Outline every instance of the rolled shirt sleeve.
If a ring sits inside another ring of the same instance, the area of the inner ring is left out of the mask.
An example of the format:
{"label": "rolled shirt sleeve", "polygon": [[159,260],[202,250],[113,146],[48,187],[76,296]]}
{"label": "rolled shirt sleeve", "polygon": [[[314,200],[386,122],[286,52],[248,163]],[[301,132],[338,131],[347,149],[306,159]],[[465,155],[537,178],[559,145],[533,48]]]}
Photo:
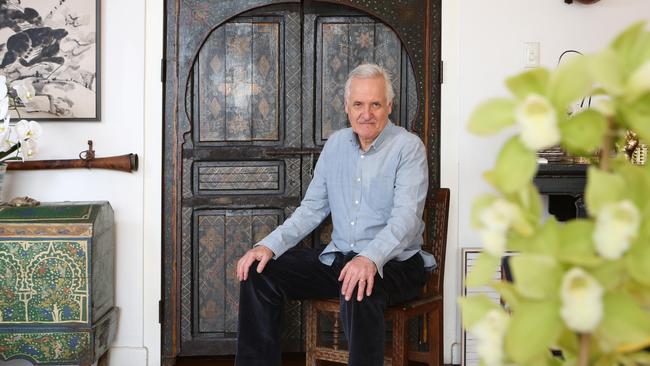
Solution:
{"label": "rolled shirt sleeve", "polygon": [[329,215],[330,211],[327,186],[325,176],[326,155],[327,143],[314,169],[314,174],[306,193],[300,205],[288,219],[262,240],[255,245],[265,245],[274,252],[274,259],[280,256],[299,242],[310,233]]}

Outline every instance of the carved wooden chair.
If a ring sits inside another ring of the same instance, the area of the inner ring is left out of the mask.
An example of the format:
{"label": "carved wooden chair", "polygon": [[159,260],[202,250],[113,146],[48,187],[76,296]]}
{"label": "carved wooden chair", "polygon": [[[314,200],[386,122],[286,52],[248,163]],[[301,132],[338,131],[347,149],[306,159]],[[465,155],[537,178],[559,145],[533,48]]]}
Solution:
{"label": "carved wooden chair", "polygon": [[[443,365],[443,287],[450,192],[448,188],[440,188],[435,190],[433,198],[426,201],[425,214],[434,227],[428,230],[428,238],[426,232],[423,249],[433,254],[438,265],[431,273],[419,299],[387,308],[385,312],[385,319],[392,323],[392,338],[391,347],[386,347],[386,351],[384,365],[402,366],[407,365],[409,360],[432,365]],[[312,300],[307,302],[306,327],[306,356],[307,366],[316,366],[319,360],[348,364],[348,352],[343,343],[339,317],[339,298],[333,299]],[[319,314],[328,315],[331,320],[331,330],[325,331],[319,329]],[[416,323],[409,323],[409,319],[416,319]],[[415,343],[417,347],[409,347],[409,343]]]}

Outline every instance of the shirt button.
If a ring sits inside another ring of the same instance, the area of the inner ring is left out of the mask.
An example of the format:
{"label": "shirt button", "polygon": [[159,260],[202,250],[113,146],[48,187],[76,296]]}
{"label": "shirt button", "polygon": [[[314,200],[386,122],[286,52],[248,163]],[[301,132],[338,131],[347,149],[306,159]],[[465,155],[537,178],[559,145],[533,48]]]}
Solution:
{"label": "shirt button", "polygon": [[353,226],[355,225],[355,222],[353,221],[352,220],[350,224]]}
{"label": "shirt button", "polygon": [[355,200],[355,204],[359,204],[359,201],[357,200]]}
{"label": "shirt button", "polygon": [[357,178],[357,182],[360,182],[361,180],[361,178]]}
{"label": "shirt button", "polygon": [[353,248],[355,245],[356,244],[353,244],[349,245]]}
{"label": "shirt button", "polygon": [[360,156],[362,160],[363,159],[365,158],[365,155],[362,155]]}

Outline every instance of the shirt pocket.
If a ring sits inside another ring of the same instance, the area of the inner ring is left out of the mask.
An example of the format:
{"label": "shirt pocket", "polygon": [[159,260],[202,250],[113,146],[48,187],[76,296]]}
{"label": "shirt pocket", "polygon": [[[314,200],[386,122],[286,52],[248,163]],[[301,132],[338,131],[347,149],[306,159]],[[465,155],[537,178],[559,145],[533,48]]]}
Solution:
{"label": "shirt pocket", "polygon": [[369,186],[369,189],[367,197],[368,200],[367,205],[373,210],[383,214],[389,214],[393,207],[394,187],[394,178],[391,176],[378,176],[371,179]]}

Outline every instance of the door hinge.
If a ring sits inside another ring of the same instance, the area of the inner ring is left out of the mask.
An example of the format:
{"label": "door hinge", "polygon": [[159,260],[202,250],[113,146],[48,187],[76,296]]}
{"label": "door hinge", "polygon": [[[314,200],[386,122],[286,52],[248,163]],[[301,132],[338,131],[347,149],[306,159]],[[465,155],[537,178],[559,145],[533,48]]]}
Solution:
{"label": "door hinge", "polygon": [[165,83],[166,79],[166,59],[162,58],[164,59],[161,59],[161,82],[164,83]]}
{"label": "door hinge", "polygon": [[159,324],[163,324],[164,316],[164,304],[162,300],[159,300]]}
{"label": "door hinge", "polygon": [[443,84],[444,80],[444,76],[443,72],[444,68],[444,61],[442,60],[441,59],[439,63],[438,78],[439,84]]}

